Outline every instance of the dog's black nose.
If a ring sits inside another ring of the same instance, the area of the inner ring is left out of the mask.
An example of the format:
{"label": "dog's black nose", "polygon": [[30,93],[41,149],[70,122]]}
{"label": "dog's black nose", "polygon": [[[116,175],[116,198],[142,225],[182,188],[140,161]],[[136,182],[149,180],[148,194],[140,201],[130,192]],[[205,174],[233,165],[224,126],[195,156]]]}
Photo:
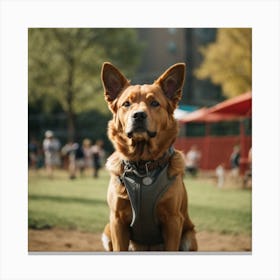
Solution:
{"label": "dog's black nose", "polygon": [[147,114],[143,111],[136,111],[133,115],[133,119],[141,121],[139,120],[143,120],[147,118]]}

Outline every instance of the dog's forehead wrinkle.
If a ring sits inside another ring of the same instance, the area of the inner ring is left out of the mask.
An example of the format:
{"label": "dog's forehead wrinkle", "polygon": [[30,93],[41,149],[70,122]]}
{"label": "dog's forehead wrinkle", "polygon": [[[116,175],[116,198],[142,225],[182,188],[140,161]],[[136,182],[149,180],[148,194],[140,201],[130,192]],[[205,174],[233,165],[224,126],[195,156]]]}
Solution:
{"label": "dog's forehead wrinkle", "polygon": [[130,85],[123,93],[120,98],[121,101],[128,99],[128,98],[134,101],[137,99],[139,99],[140,95],[141,95],[140,90],[140,85]]}
{"label": "dog's forehead wrinkle", "polygon": [[157,100],[163,107],[166,107],[167,105],[167,100],[163,94],[160,87],[157,84],[147,85],[146,84],[141,86],[141,92],[142,100],[148,101],[148,102],[153,99]]}
{"label": "dog's forehead wrinkle", "polygon": [[141,86],[141,92],[142,94],[146,94],[150,92],[155,93],[157,93],[160,89],[157,85],[151,84],[153,85],[147,84],[145,84]]}
{"label": "dog's forehead wrinkle", "polygon": [[155,97],[156,94],[153,88],[150,87],[150,85],[142,85],[141,88],[140,97],[141,95],[140,99],[145,102],[148,100],[149,100]]}
{"label": "dog's forehead wrinkle", "polygon": [[142,85],[131,85],[127,87],[121,95],[118,101],[119,104],[121,104],[126,100],[130,99],[129,100],[135,103],[139,103],[148,99],[154,96],[155,97],[163,99],[162,97],[161,90],[159,86],[154,84],[144,84]]}

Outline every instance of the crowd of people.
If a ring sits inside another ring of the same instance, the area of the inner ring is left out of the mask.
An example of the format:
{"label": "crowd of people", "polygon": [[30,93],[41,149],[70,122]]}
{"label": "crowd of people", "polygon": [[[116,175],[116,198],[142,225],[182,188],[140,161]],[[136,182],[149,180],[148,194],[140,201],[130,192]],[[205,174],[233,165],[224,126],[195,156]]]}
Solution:
{"label": "crowd of people", "polygon": [[[97,140],[93,145],[90,139],[84,138],[81,144],[74,141],[70,141],[63,146],[51,130],[45,131],[45,137],[42,143],[34,138],[31,138],[28,146],[28,157],[29,167],[32,169],[36,169],[45,167],[48,177],[53,178],[55,169],[63,167],[67,169],[69,174],[69,179],[75,179],[78,175],[83,176],[86,172],[91,174],[96,179],[99,175],[99,171],[102,167],[105,159],[105,153],[102,140]],[[185,172],[193,177],[197,176],[200,166],[202,155],[197,145],[192,145],[185,155]],[[240,149],[239,145],[235,145],[229,157],[230,170],[229,177],[236,182],[240,179]],[[217,179],[217,186],[220,188],[224,187],[226,171],[226,162],[222,162],[215,168],[215,175]],[[252,176],[252,151],[250,148],[248,156],[248,168],[245,173],[243,180],[243,186],[250,184]]]}
{"label": "crowd of people", "polygon": [[34,138],[31,138],[28,148],[28,153],[29,167],[32,169],[37,169],[45,166],[48,178],[53,178],[55,169],[64,167],[68,170],[70,179],[75,179],[78,175],[83,176],[85,172],[92,172],[92,177],[97,178],[99,174],[99,171],[103,164],[105,156],[105,153],[102,140],[97,140],[93,145],[90,139],[84,138],[81,144],[74,141],[70,141],[63,146],[51,130],[45,131],[45,137],[42,144]]}

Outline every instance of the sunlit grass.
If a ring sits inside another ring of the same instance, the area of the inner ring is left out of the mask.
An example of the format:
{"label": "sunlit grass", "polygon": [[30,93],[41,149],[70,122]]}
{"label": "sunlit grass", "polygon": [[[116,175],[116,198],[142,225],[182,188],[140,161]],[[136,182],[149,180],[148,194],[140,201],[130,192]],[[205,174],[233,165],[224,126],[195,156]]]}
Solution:
{"label": "sunlit grass", "polygon": [[[57,171],[54,179],[49,180],[42,169],[38,172],[29,171],[29,198],[28,209],[29,227],[36,228],[41,228],[58,227],[76,229],[94,232],[101,232],[108,220],[109,212],[106,200],[107,188],[109,180],[108,172],[101,170],[99,179],[95,179],[88,175],[87,177],[79,177],[74,180],[69,180],[66,171]],[[229,234],[251,234],[251,191],[242,189],[237,187],[218,189],[214,180],[207,178],[194,178],[186,177],[185,180],[189,198],[189,209],[190,215],[198,231],[204,230],[209,231],[214,231]]]}
{"label": "sunlit grass", "polygon": [[218,231],[224,233],[246,233],[251,234],[252,219],[251,216],[252,207],[251,198],[251,190],[245,190],[239,187],[222,188],[222,189],[217,188],[214,180],[208,179],[198,179],[187,178],[185,181],[187,187],[190,207],[190,215],[198,230]]}
{"label": "sunlit grass", "polygon": [[29,178],[29,227],[40,228],[58,226],[58,227],[78,229],[87,231],[100,232],[106,223],[109,213],[106,201],[106,196],[108,181],[108,176],[106,172],[101,172],[99,178],[95,179],[91,177],[78,177],[74,180],[69,180],[67,176],[66,172],[57,171],[54,179],[50,180],[43,173],[40,177],[30,173]]}

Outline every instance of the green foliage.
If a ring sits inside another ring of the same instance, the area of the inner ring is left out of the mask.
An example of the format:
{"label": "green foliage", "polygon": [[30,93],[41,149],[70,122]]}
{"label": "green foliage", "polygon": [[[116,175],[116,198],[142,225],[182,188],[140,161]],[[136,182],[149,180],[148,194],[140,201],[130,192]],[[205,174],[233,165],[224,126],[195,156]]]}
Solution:
{"label": "green foliage", "polygon": [[101,110],[107,110],[103,100],[100,78],[100,71],[102,63],[108,60],[121,65],[126,71],[132,71],[137,64],[139,55],[141,48],[138,43],[136,33],[131,29],[93,29],[85,28],[81,29],[71,28],[63,29],[29,29],[29,103],[42,98],[46,101],[44,110],[49,110],[55,100],[59,102],[65,111],[69,111],[69,98],[73,99],[72,105],[75,112],[85,111],[93,108]]}
{"label": "green foliage", "polygon": [[29,64],[28,75],[29,104],[41,104],[43,112],[51,112],[53,107],[58,103],[65,112],[75,114],[92,109],[98,110],[104,113],[109,113],[103,97],[103,91],[100,79],[101,66],[104,61],[110,61],[123,69],[127,73],[133,72],[139,61],[139,56],[143,47],[138,40],[135,29],[115,28],[108,29],[102,28],[31,28],[28,34],[28,66]]}
{"label": "green foliage", "polygon": [[224,95],[228,97],[233,97],[248,91],[252,88],[252,28],[222,28],[217,31],[217,38],[215,42],[210,44],[205,47],[201,48],[201,52],[204,58],[203,62],[195,72],[196,78],[203,79],[210,78],[213,83],[217,85],[221,85]]}
{"label": "green foliage", "polygon": [[[48,180],[44,173],[40,174],[29,173],[29,189],[28,212],[29,227],[36,228],[41,228],[58,227],[76,229],[95,232],[101,232],[109,217],[109,211],[106,200],[106,195],[109,178],[108,172],[104,171],[100,172],[100,178],[96,180],[90,177],[78,178],[74,181],[69,180],[66,172],[58,171],[54,180]],[[189,207],[190,215],[196,227],[197,231],[213,231],[228,234],[251,234],[252,219],[251,212],[251,192],[236,188],[230,188],[218,189],[215,185],[214,180],[199,178],[194,179],[186,177],[185,181],[188,192],[189,200]]]}

